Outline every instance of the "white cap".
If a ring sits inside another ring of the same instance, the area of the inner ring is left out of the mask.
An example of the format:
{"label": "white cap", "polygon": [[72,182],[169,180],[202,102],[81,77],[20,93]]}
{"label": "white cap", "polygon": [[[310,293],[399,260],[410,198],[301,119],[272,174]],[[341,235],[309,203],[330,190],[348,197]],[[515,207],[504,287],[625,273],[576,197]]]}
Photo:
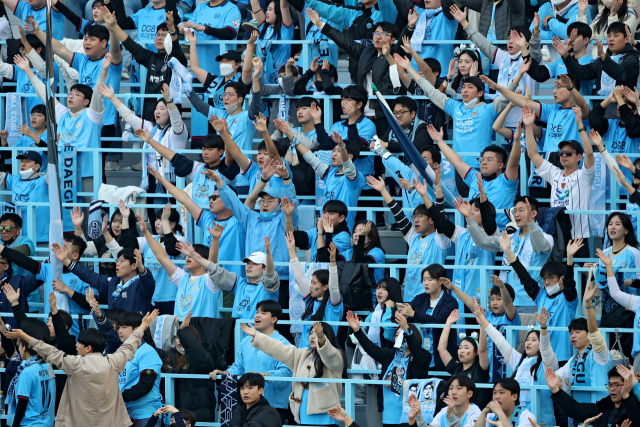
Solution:
{"label": "white cap", "polygon": [[248,258],[244,258],[242,262],[248,263],[246,262],[251,261],[256,264],[261,264],[266,265],[266,254],[262,252],[253,252]]}

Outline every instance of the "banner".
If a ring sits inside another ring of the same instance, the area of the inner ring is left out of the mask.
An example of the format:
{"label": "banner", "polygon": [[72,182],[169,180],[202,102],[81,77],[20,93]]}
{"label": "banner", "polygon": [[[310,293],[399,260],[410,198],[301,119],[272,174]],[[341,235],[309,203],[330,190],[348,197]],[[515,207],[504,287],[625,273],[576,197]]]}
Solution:
{"label": "banner", "polygon": [[421,379],[404,380],[403,384],[403,400],[402,413],[400,423],[408,423],[408,415],[411,407],[408,403],[409,396],[414,395],[420,403],[422,414],[427,425],[433,421],[435,414],[437,399],[437,389],[439,384],[442,380],[435,378]]}
{"label": "banner", "polygon": [[87,231],[88,229],[87,235],[88,241],[92,241],[98,239],[102,234],[103,215],[102,204],[106,202],[103,200],[95,200],[90,203],[89,212],[88,226]]}
{"label": "banner", "polygon": [[[290,320],[302,320],[302,315],[305,310],[305,304],[298,285],[293,271],[289,265],[289,312]],[[291,325],[290,331],[294,336],[302,334],[302,325]],[[301,261],[303,272],[306,267],[306,263]]]}
{"label": "banner", "polygon": [[[61,147],[61,151],[60,155],[61,159],[59,177],[60,175],[61,192],[61,203],[69,203],[73,205],[79,202],[77,195],[79,185],[78,181],[79,179],[77,171],[78,167],[78,160],[76,147],[66,145]],[[72,207],[65,207],[62,209],[63,215],[63,232],[74,232],[74,227],[71,218]]]}
{"label": "banner", "polygon": [[15,146],[18,141],[22,136],[18,130],[18,127],[23,124],[23,101],[20,93],[7,93],[6,100],[6,107],[5,128],[9,133],[7,139],[9,148]]}
{"label": "banner", "polygon": [[238,403],[239,397],[237,384],[237,380],[231,375],[222,375],[222,382],[219,390],[220,396],[220,415],[221,427],[229,427],[231,423],[232,413]]}
{"label": "banner", "polygon": [[[603,211],[607,209],[606,202],[607,177],[610,175],[604,159],[600,153],[594,153],[595,163],[595,178],[593,184],[590,202],[589,210],[599,210]],[[591,230],[591,234],[595,236],[604,236],[605,226],[605,214],[593,214],[589,216],[589,222]]]}
{"label": "banner", "polygon": [[16,205],[14,203],[10,202],[0,202],[0,216],[1,216],[8,213],[15,214],[16,214],[21,217],[21,209],[17,209]]}
{"label": "banner", "polygon": [[[319,176],[315,175],[316,183],[316,206],[321,208],[324,204],[325,182]],[[332,163],[331,161],[332,151],[330,150],[324,150],[315,152],[316,157],[324,163],[331,167]]]}

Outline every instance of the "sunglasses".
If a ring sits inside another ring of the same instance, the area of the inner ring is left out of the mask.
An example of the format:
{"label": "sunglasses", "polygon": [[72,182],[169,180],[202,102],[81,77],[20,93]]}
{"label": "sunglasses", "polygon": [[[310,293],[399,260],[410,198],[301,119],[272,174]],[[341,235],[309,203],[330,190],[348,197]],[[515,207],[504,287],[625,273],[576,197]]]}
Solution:
{"label": "sunglasses", "polygon": [[215,201],[221,196],[217,195],[211,195],[210,197],[209,195],[209,199],[213,201]]}
{"label": "sunglasses", "polygon": [[4,231],[8,232],[12,230],[12,229],[16,229],[19,227],[7,226],[0,226],[0,232]]}
{"label": "sunglasses", "polygon": [[571,157],[578,152],[574,151],[559,151],[558,153],[560,157],[564,156],[569,157]]}

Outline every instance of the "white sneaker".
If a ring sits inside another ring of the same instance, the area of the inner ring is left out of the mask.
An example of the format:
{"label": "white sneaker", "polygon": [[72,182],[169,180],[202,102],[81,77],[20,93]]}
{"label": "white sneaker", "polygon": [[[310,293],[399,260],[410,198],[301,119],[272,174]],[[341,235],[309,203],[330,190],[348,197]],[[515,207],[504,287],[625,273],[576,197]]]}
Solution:
{"label": "white sneaker", "polygon": [[119,162],[120,161],[112,162],[109,161],[105,162],[105,171],[120,171],[121,169]]}
{"label": "white sneaker", "polygon": [[355,405],[365,405],[366,403],[365,399],[363,398],[356,398],[355,401]]}
{"label": "white sneaker", "polygon": [[140,162],[136,164],[131,166],[131,170],[136,171],[141,171],[142,169],[142,161],[140,161]]}

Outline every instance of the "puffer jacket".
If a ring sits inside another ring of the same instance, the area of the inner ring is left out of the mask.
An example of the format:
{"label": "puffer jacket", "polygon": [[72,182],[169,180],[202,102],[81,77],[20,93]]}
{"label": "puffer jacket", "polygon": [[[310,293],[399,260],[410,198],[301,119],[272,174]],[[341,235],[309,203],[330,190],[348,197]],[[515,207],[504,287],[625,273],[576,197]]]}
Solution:
{"label": "puffer jacket", "polygon": [[[525,25],[525,1],[521,0],[503,0],[496,5],[495,16],[495,32],[497,40],[507,40],[511,29],[515,26],[520,25]],[[481,13],[478,31],[486,38],[491,22],[494,3],[492,0],[458,0],[462,6]]]}
{"label": "puffer jacket", "polygon": [[230,427],[282,427],[281,419],[276,409],[270,406],[268,401],[263,396],[259,401],[247,410],[245,402],[240,402],[233,411],[230,423]]}

